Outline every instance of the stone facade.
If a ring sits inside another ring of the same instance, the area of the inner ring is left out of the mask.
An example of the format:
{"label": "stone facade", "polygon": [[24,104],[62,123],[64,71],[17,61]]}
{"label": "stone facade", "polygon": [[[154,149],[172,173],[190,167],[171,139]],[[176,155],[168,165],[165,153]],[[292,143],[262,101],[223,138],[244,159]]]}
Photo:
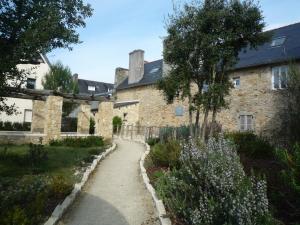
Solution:
{"label": "stone facade", "polygon": [[91,106],[88,104],[81,104],[80,106],[80,110],[78,114],[77,132],[77,133],[82,134],[88,134],[89,132],[90,123],[91,111]]}
{"label": "stone facade", "polygon": [[[230,94],[227,98],[229,105],[228,109],[225,109],[218,113],[217,120],[222,126],[223,131],[236,131],[240,130],[240,116],[247,115],[252,116],[252,126],[254,131],[260,135],[269,136],[281,126],[280,113],[285,110],[284,97],[285,90],[272,90],[272,66],[264,66],[254,68],[237,71],[231,74],[231,78],[239,78],[240,82],[240,86],[232,89]],[[139,100],[138,105],[119,108],[114,109],[114,114],[123,118],[122,114],[127,113],[127,125],[133,125],[137,123],[143,126],[178,126],[189,123],[188,112],[188,105],[187,101],[177,101],[170,105],[167,105],[161,92],[156,89],[155,85],[150,85],[146,86],[141,86],[117,91],[116,96],[116,102]],[[176,107],[183,107],[183,116],[175,116]]]}
{"label": "stone facade", "polygon": [[45,102],[43,101],[34,100],[33,102],[32,115],[31,132],[34,133],[42,133],[44,132],[45,124]]}
{"label": "stone facade", "polygon": [[133,126],[139,125],[139,111],[140,105],[139,103],[135,103],[127,106],[114,108],[114,116],[118,116],[118,117],[122,118],[124,126],[125,125],[135,125]]}
{"label": "stone facade", "polygon": [[112,139],[113,135],[113,128],[112,124],[113,114],[113,102],[101,102],[99,105],[99,109],[97,114],[96,117],[96,129],[97,135],[101,136],[105,139]]}
{"label": "stone facade", "polygon": [[[130,101],[134,100],[138,100],[139,104],[135,106],[131,106],[119,108],[114,109],[114,115],[119,115],[122,119],[124,113],[127,113],[128,124],[133,125],[137,123],[142,126],[178,126],[183,125],[188,123],[188,106],[187,102],[175,101],[173,104],[167,105],[164,99],[162,92],[156,89],[155,85],[149,85],[147,86],[143,86],[121,90],[118,90],[116,94],[116,102]],[[182,108],[183,114],[177,116],[175,112],[177,107]]]}
{"label": "stone facade", "polygon": [[58,96],[48,96],[46,101],[45,108],[45,127],[44,132],[46,136],[45,139],[45,143],[47,143],[51,140],[55,140],[60,139],[61,131],[62,110],[63,102],[63,98]]}

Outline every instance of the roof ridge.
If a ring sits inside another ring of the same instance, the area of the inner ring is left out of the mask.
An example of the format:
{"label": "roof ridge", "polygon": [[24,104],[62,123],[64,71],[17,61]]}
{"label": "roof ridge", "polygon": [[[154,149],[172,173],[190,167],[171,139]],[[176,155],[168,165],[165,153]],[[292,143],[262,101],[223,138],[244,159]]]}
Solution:
{"label": "roof ridge", "polygon": [[111,83],[104,82],[98,81],[90,80],[79,78],[77,79],[79,80],[86,81],[99,83],[104,84],[114,85]]}
{"label": "roof ridge", "polygon": [[296,22],[294,23],[289,24],[276,28],[275,28],[268,30],[267,30],[263,32],[268,32],[273,31],[284,28],[295,25],[300,24],[300,22]]}
{"label": "roof ridge", "polygon": [[157,59],[159,60],[155,60],[150,62],[145,63],[145,65],[148,64],[160,61],[163,61],[163,59]]}

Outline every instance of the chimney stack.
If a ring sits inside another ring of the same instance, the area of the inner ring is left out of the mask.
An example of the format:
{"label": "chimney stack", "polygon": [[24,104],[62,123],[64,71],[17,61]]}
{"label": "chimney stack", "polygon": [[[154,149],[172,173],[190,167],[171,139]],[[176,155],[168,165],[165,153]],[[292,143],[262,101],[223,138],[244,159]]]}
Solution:
{"label": "chimney stack", "polygon": [[119,67],[117,69],[116,67],[115,74],[115,84],[114,82],[115,88],[125,80],[128,76],[128,69],[123,68]]}
{"label": "chimney stack", "polygon": [[76,73],[74,74],[73,75],[73,80],[74,82],[78,82],[78,76],[80,76]]}
{"label": "chimney stack", "polygon": [[128,83],[131,84],[139,82],[143,77],[144,73],[144,51],[142,50],[135,50],[129,54],[129,76]]}

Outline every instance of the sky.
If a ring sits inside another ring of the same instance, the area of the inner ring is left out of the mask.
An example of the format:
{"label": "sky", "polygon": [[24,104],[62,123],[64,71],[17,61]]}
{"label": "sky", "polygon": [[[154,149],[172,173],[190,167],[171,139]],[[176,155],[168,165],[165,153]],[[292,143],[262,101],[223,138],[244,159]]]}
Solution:
{"label": "sky", "polygon": [[[129,60],[129,53],[136,49],[143,49],[145,52],[145,60],[152,61],[162,58],[162,37],[166,36],[165,22],[168,15],[173,12],[172,0],[83,0],[90,4],[94,10],[92,18],[86,19],[87,27],[78,29],[82,43],[78,45],[73,46],[73,51],[62,49],[54,50],[47,55],[51,63],[59,61],[71,68],[72,73],[79,73],[79,78],[90,80],[112,83],[114,82],[115,69],[118,67],[128,68]],[[260,0],[260,4],[266,23],[266,29],[271,29],[290,24],[300,22],[300,0]]]}

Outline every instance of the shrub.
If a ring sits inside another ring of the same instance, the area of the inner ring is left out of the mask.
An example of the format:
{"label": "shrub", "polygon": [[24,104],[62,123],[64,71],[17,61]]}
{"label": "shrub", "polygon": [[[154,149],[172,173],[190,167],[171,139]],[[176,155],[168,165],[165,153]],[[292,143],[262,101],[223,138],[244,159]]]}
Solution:
{"label": "shrub", "polygon": [[112,120],[113,124],[113,132],[116,133],[119,129],[120,131],[120,129],[122,125],[122,119],[120,117],[116,116],[114,117],[113,118],[113,122]]}
{"label": "shrub", "polygon": [[159,143],[160,139],[158,138],[149,138],[147,141],[148,145],[153,146],[158,143]]}
{"label": "shrub", "polygon": [[236,146],[238,154],[239,153],[252,158],[257,158],[255,159],[261,158],[265,159],[272,158],[274,154],[274,150],[270,143],[262,138],[263,137],[258,137],[258,136],[251,132],[232,132],[234,133],[229,133],[225,135],[228,138],[234,142]]}
{"label": "shrub", "polygon": [[48,152],[45,150],[43,145],[37,145],[31,144],[30,143],[29,148],[27,155],[27,162],[31,164],[34,167],[39,165],[48,159]]}
{"label": "shrub", "polygon": [[90,134],[95,134],[95,122],[94,118],[90,118],[89,135]]}
{"label": "shrub", "polygon": [[104,146],[104,141],[102,137],[94,136],[89,136],[85,138],[80,138],[74,137],[76,138],[68,137],[67,138],[60,140],[51,140],[49,144],[51,145],[49,146],[58,146],[77,147],[100,147]]}
{"label": "shrub", "polygon": [[51,195],[58,199],[62,199],[63,198],[70,193],[71,193],[72,189],[72,185],[68,182],[66,180],[63,176],[55,176],[51,178],[50,191]]}
{"label": "shrub", "polygon": [[159,143],[155,145],[154,146],[150,152],[150,156],[153,162],[156,166],[167,167],[175,167],[179,166],[179,160],[181,149],[179,142],[174,140],[171,140],[166,143],[162,144],[163,143]]}
{"label": "shrub", "polygon": [[[182,126],[178,127],[166,127],[160,128],[159,133],[160,141],[163,142],[168,142],[168,141],[173,139],[178,140],[188,140],[190,136],[190,130],[189,126]],[[194,126],[193,129],[194,131]]]}
{"label": "shrub", "polygon": [[186,223],[192,225],[221,225],[225,224],[248,225],[273,224],[268,209],[268,201],[266,191],[266,183],[263,179],[259,179],[254,177],[248,178],[244,172],[238,156],[232,145],[221,136],[218,140],[214,139],[210,139],[204,148],[200,149],[194,144],[185,145],[182,151],[181,158],[181,165],[180,169],[169,172],[159,179],[156,185],[159,195],[170,210]]}
{"label": "shrub", "polygon": [[31,127],[31,123],[29,122],[20,123],[18,122],[14,122],[14,123],[7,121],[6,122],[0,121],[0,130],[3,131],[30,131]]}

